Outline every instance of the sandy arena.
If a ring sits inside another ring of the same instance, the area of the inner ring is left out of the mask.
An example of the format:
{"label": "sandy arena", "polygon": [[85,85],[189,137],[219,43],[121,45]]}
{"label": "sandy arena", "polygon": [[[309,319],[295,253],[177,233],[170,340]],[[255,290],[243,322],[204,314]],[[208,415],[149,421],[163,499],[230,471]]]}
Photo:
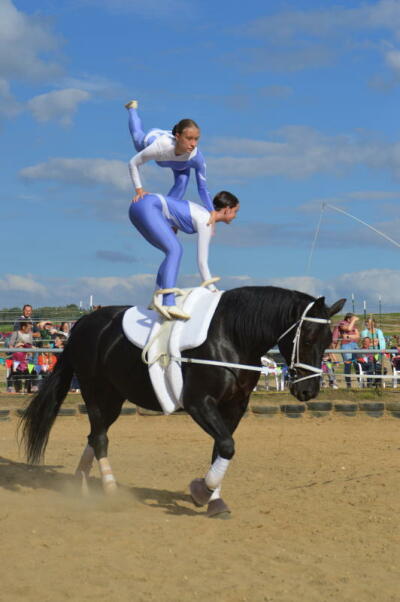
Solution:
{"label": "sandy arena", "polygon": [[110,430],[110,458],[120,489],[115,499],[105,499],[100,489],[97,466],[90,480],[91,497],[83,500],[77,492],[72,475],[84,445],[89,423],[86,416],[59,417],[51,434],[44,467],[28,468],[15,442],[16,418],[0,423],[0,462],[1,602],[106,601],[110,602],[155,601],[161,602],[206,600],[224,602],[399,601],[400,507],[400,422],[395,418],[347,417],[331,415],[322,419],[308,416],[296,419],[281,416],[270,418],[250,414],[243,420],[235,436],[237,453],[224,481],[223,497],[233,511],[230,520],[210,519],[190,501],[187,486],[192,478],[204,475],[209,463],[211,440],[186,416],[122,416]]}

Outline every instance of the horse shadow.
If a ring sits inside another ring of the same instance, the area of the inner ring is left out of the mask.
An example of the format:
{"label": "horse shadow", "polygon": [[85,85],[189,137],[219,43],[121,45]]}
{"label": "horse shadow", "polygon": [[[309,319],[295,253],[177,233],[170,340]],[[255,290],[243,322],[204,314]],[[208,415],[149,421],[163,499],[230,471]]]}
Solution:
{"label": "horse shadow", "polygon": [[[0,488],[20,494],[21,487],[34,490],[39,489],[44,489],[65,495],[68,492],[81,494],[80,480],[70,473],[63,472],[64,465],[31,465],[24,462],[19,462],[0,456]],[[191,496],[179,491],[171,491],[160,489],[141,487],[129,487],[119,484],[117,490],[132,496],[141,503],[148,506],[162,509],[168,514],[176,516],[199,516],[203,513],[185,505],[193,503]],[[101,481],[98,477],[89,477],[88,482],[90,493],[99,496],[104,496]]]}
{"label": "horse shadow", "polygon": [[160,508],[165,510],[166,514],[177,516],[198,516],[203,514],[199,511],[181,504],[194,504],[191,496],[180,491],[169,491],[164,489],[160,489],[141,487],[133,487],[129,490],[138,501],[147,506]]}
{"label": "horse shadow", "polygon": [[[72,491],[78,487],[78,483],[76,477],[70,473],[62,472],[64,465],[31,465],[24,462],[19,462],[0,456],[0,488],[19,493],[21,487],[33,489],[45,489],[63,494],[68,489]],[[99,479],[90,479],[90,488],[101,490],[101,484]]]}

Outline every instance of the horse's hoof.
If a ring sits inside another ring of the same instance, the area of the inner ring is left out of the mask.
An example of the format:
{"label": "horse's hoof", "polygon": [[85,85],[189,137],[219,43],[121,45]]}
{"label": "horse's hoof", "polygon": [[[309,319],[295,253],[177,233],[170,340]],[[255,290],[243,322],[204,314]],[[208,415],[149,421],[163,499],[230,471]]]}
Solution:
{"label": "horse's hoof", "polygon": [[193,480],[190,484],[190,493],[194,503],[197,506],[203,506],[208,503],[213,492],[208,489],[205,483],[205,478],[198,478]]}
{"label": "horse's hoof", "polygon": [[222,498],[218,498],[218,499],[210,501],[208,505],[207,514],[208,518],[214,518],[229,519],[231,511],[225,503]]}
{"label": "horse's hoof", "polygon": [[110,495],[110,496],[114,495],[117,491],[118,490],[117,485],[115,481],[110,481],[108,482],[103,483],[103,490],[106,495]]}

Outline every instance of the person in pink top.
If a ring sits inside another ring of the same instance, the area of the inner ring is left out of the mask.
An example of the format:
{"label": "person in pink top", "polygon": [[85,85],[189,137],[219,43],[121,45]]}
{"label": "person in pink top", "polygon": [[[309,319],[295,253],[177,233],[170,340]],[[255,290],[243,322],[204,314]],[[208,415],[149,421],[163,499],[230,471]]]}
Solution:
{"label": "person in pink top", "polygon": [[351,353],[350,350],[358,349],[358,342],[360,338],[359,330],[357,329],[356,324],[359,318],[354,313],[347,313],[342,321],[339,322],[334,329],[332,337],[332,344],[333,348],[349,349],[349,353],[343,353],[344,371],[345,375],[347,375],[345,379],[347,388],[351,388],[351,380],[350,376],[352,367],[357,374],[358,370],[357,359],[356,354]]}

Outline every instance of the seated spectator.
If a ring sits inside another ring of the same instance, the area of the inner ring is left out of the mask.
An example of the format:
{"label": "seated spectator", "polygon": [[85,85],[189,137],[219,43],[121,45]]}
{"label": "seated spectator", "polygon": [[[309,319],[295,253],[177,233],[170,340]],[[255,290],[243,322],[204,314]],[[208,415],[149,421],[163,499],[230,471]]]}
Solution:
{"label": "seated spectator", "polygon": [[[347,313],[344,318],[334,329],[332,336],[332,347],[335,349],[345,349],[350,351],[358,348],[358,342],[360,337],[359,332],[355,325],[359,318],[354,313]],[[357,359],[354,354],[349,352],[341,354],[344,364],[344,368],[346,387],[351,389],[351,377],[350,379],[352,365],[355,372],[357,373],[358,371]]]}
{"label": "seated spectator", "polygon": [[[365,349],[365,353],[358,355],[357,361],[359,366],[360,372],[371,375],[382,374],[382,365],[378,354],[374,354],[373,352],[376,348],[373,343],[369,337],[364,337],[362,341],[361,349]],[[373,382],[376,386],[379,384],[377,379],[368,379],[366,384],[370,387]]]}
{"label": "seated spectator", "polygon": [[28,344],[28,346],[33,347],[33,334],[32,330],[33,326],[32,322],[27,320],[18,322],[18,327],[11,335],[9,342],[9,347],[14,348],[22,345]]}
{"label": "seated spectator", "polygon": [[16,348],[21,348],[21,351],[14,352],[12,355],[13,364],[11,369],[10,380],[11,386],[13,386],[16,393],[22,392],[22,388],[24,385],[24,392],[29,393],[37,391],[37,375],[32,365],[29,364],[29,353],[22,351],[23,348],[29,348],[32,346],[28,343],[18,342],[15,344]]}
{"label": "seated spectator", "polygon": [[361,337],[364,338],[368,337],[371,341],[372,346],[383,351],[386,347],[386,343],[384,335],[381,329],[377,328],[375,320],[371,316],[367,321],[365,325],[367,327],[361,331]]}
{"label": "seated spectator", "polygon": [[15,321],[13,329],[15,331],[19,331],[21,322],[27,322],[27,321],[32,323],[32,337],[36,339],[40,338],[39,330],[33,322],[32,316],[33,310],[31,304],[25,304],[23,307],[21,316]]}
{"label": "seated spectator", "polygon": [[361,345],[361,349],[365,350],[365,353],[361,354],[358,354],[357,362],[361,364],[363,372],[370,374],[374,374],[375,362],[375,357],[373,351],[373,347],[371,339],[368,337],[363,337]]}
{"label": "seated spectator", "polygon": [[400,336],[396,336],[395,339],[395,346],[397,350],[397,353],[392,356],[392,362],[394,369],[400,371]]}
{"label": "seated spectator", "polygon": [[42,346],[47,346],[47,343],[53,339],[57,332],[57,330],[54,326],[52,322],[48,321],[42,321],[37,323],[37,327],[40,333],[40,335]]}
{"label": "seated spectator", "polygon": [[56,334],[54,338],[53,343],[54,348],[61,349],[63,349],[65,345],[67,338],[62,334]]}
{"label": "seated spectator", "polygon": [[58,332],[59,334],[63,334],[66,338],[68,338],[70,334],[71,327],[69,322],[62,322],[60,325]]}
{"label": "seated spectator", "polygon": [[[335,363],[339,363],[335,355],[331,353],[326,353],[323,357],[322,362],[321,369],[322,367],[323,374],[327,374],[329,386],[334,389],[338,389],[338,386],[336,380],[334,365]],[[322,379],[322,383],[324,387],[324,384]]]}

